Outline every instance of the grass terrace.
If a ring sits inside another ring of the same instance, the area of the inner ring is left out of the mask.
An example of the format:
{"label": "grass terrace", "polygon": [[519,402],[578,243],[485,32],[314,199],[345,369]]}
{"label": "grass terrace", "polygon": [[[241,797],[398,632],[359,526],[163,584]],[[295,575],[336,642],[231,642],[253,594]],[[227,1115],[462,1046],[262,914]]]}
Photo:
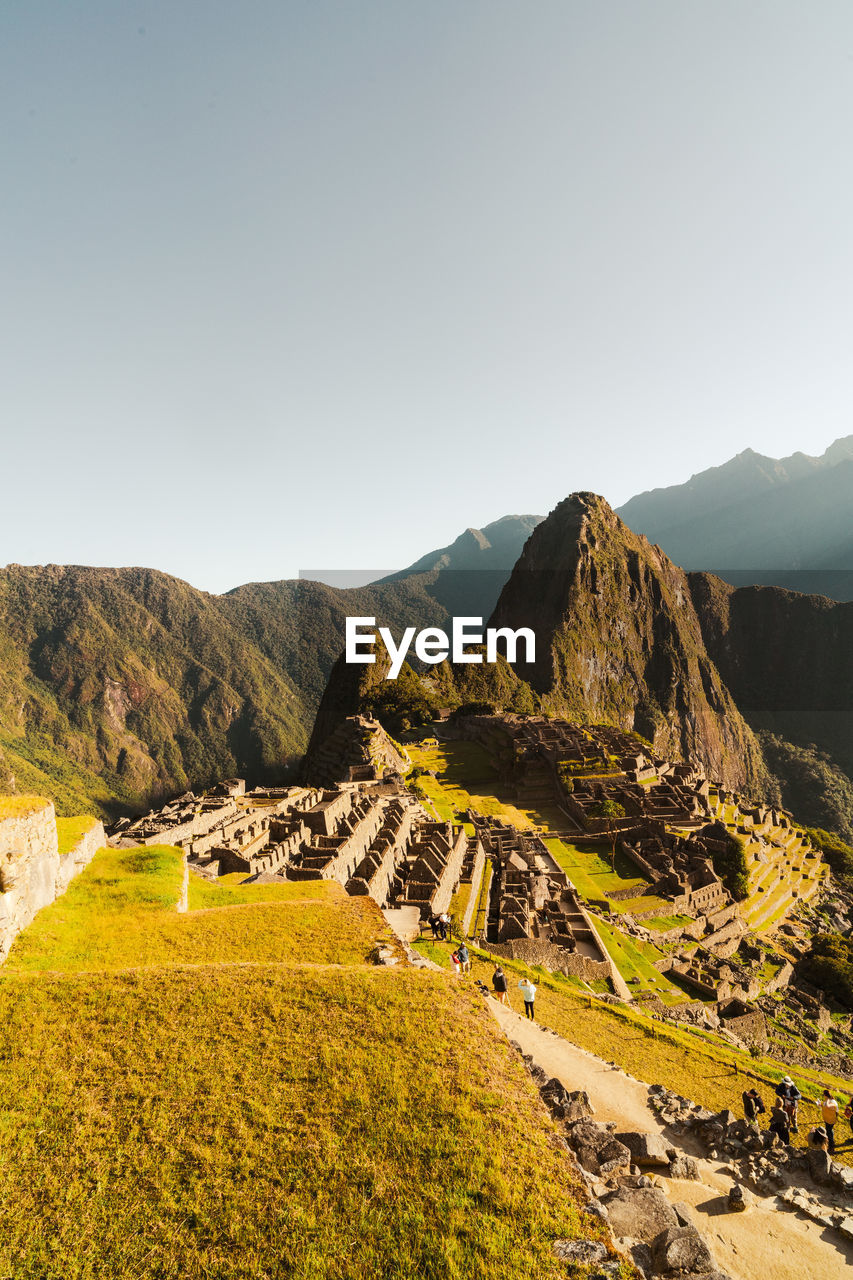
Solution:
{"label": "grass terrace", "polygon": [[[320,882],[302,882],[290,899],[246,898],[233,887],[235,911],[221,904],[179,914],[176,909],[183,882],[183,863],[180,851],[166,845],[123,850],[102,849],[56,902],[40,912],[30,927],[15,940],[2,972],[82,971],[127,969],[208,963],[310,962],[329,964],[363,964],[378,940],[392,936],[367,899],[349,898],[341,887]],[[246,952],[245,938],[249,930],[253,939],[251,954]]]}
{"label": "grass terrace", "polygon": [[51,802],[42,796],[32,795],[19,796],[15,795],[1,795],[0,800],[0,820],[28,816],[46,807]]}
{"label": "grass terrace", "polygon": [[[101,851],[72,887],[21,936],[0,975],[0,1276],[24,1280],[203,1280],[258,1280],[279,1275],[299,1280],[560,1280],[575,1272],[552,1255],[554,1239],[601,1237],[602,1227],[579,1214],[585,1198],[529,1077],[474,990],[433,972],[372,966],[324,967],[330,941],[361,959],[365,941],[384,935],[384,921],[369,898],[354,905],[325,881],[298,884],[302,897],[244,902],[256,890],[231,882],[193,888],[193,901],[218,900],[180,917],[174,909],[183,878],[180,854],[171,848]],[[142,955],[151,968],[132,968]]]}
{"label": "grass terrace", "polygon": [[546,830],[559,830],[565,827],[566,817],[555,805],[532,808],[517,806],[506,788],[502,787],[487,752],[478,743],[449,741],[436,746],[408,745],[408,750],[414,767],[435,771],[436,777],[422,775],[416,780],[442,819],[453,818],[457,811],[473,810],[486,816],[494,816],[525,831],[537,826]]}
{"label": "grass terrace", "polygon": [[84,815],[76,817],[57,817],[56,823],[58,838],[58,849],[60,856],[64,856],[77,846],[83,838],[92,828],[97,820],[93,816]]}

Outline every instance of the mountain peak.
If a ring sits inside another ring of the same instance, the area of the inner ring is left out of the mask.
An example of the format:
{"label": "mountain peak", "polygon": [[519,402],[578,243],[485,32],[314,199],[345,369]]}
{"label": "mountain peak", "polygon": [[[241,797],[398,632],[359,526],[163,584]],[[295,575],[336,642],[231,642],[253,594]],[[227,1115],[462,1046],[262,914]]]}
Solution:
{"label": "mountain peak", "polygon": [[663,756],[700,759],[710,774],[734,786],[754,786],[764,776],[760,751],[706,651],[686,574],[644,538],[629,529],[601,495],[582,491],[566,497],[533,532],[500,597],[489,624],[495,627],[531,627],[537,638],[536,662],[529,668],[518,668],[540,696],[543,709],[550,714],[637,731]]}

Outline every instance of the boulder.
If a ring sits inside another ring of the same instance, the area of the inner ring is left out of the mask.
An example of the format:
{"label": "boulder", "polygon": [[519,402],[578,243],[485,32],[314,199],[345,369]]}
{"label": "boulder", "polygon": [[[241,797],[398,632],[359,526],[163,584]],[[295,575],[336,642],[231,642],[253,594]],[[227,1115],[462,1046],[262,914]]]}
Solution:
{"label": "boulder", "polygon": [[640,1167],[669,1166],[674,1150],[666,1140],[658,1133],[641,1133],[633,1132],[616,1132],[616,1138],[628,1148],[635,1164]]}
{"label": "boulder", "polygon": [[555,1240],[552,1246],[553,1252],[558,1259],[579,1264],[587,1264],[601,1262],[607,1258],[608,1254],[606,1246],[600,1242],[581,1240]]}
{"label": "boulder", "polygon": [[680,1226],[695,1228],[695,1224],[690,1206],[684,1202],[674,1201],[672,1207]]}
{"label": "boulder", "polygon": [[827,1151],[819,1149],[809,1149],[807,1153],[809,1171],[814,1181],[820,1185],[827,1185],[832,1182],[832,1168],[833,1162]]}
{"label": "boulder", "polygon": [[568,1101],[565,1105],[565,1121],[570,1124],[583,1119],[590,1117],[594,1114],[594,1109],[586,1092],[581,1089],[569,1092]]}
{"label": "boulder", "polygon": [[568,1137],[570,1144],[576,1153],[581,1166],[591,1174],[607,1177],[613,1177],[629,1173],[631,1161],[630,1151],[621,1143],[617,1141],[607,1129],[588,1120],[584,1120],[573,1125],[568,1131]]}
{"label": "boulder", "polygon": [[593,1116],[594,1110],[586,1092],[582,1090],[570,1091],[555,1077],[551,1077],[540,1087],[540,1095],[554,1118],[571,1123]]}
{"label": "boulder", "polygon": [[751,1202],[751,1198],[750,1194],[742,1185],[735,1183],[731,1188],[728,1194],[728,1208],[732,1211],[742,1211],[746,1210]]}
{"label": "boulder", "polygon": [[664,1273],[707,1273],[713,1271],[714,1264],[709,1248],[694,1226],[678,1226],[665,1229],[654,1239],[652,1246],[653,1261],[657,1270]]}
{"label": "boulder", "polygon": [[700,1175],[698,1163],[693,1157],[682,1155],[676,1158],[670,1165],[669,1170],[670,1177],[688,1180],[700,1180]]}
{"label": "boulder", "polygon": [[698,1135],[701,1141],[710,1149],[715,1149],[721,1145],[724,1139],[725,1131],[723,1127],[714,1121],[710,1121],[701,1125],[698,1129]]}
{"label": "boulder", "polygon": [[657,1188],[636,1188],[621,1187],[603,1197],[608,1213],[608,1220],[613,1234],[650,1244],[663,1232],[680,1225],[677,1215],[663,1191]]}

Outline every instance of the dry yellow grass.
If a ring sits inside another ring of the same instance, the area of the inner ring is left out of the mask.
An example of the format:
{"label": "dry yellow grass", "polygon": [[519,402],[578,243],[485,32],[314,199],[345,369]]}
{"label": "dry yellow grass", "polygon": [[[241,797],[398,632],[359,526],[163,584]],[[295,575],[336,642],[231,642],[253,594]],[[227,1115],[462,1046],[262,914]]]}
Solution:
{"label": "dry yellow grass", "polygon": [[19,818],[36,812],[52,803],[45,797],[34,795],[19,796],[15,795],[0,795],[0,820],[8,818]]}

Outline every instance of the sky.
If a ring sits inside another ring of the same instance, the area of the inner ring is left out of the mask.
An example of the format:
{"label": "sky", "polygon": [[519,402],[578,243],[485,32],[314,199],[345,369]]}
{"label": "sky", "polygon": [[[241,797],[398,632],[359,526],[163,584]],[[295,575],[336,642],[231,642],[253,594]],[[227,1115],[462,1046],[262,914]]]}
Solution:
{"label": "sky", "polygon": [[749,447],[772,456],[818,452],[853,429],[853,185],[848,127],[853,116],[853,5],[840,3],[547,0],[345,0],[162,0],[10,0],[0,8],[3,303],[0,309],[0,562],[152,565],[217,593],[243,582],[296,576],[305,565],[351,570],[400,566],[509,512],[546,513],[570,491],[592,488],[616,505],[645,489],[676,483]]}

